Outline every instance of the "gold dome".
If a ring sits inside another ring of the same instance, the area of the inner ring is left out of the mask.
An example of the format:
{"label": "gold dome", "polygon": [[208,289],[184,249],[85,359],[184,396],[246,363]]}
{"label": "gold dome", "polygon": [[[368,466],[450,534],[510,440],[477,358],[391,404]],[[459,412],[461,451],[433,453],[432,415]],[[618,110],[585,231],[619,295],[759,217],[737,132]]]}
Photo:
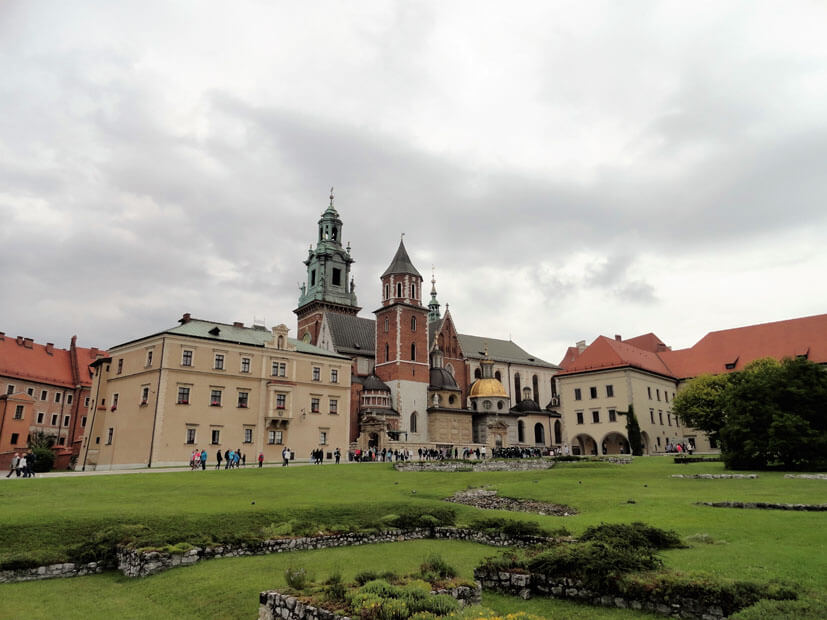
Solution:
{"label": "gold dome", "polygon": [[500,381],[494,378],[483,378],[475,381],[472,385],[470,390],[469,397],[498,397],[507,398],[507,394],[504,387]]}

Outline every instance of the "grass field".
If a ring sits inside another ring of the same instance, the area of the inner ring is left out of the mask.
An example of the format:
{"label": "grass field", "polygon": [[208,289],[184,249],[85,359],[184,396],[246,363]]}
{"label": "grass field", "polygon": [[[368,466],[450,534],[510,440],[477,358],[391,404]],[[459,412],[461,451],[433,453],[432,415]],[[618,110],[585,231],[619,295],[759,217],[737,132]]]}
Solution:
{"label": "grass field", "polygon": [[[543,472],[451,473],[401,473],[384,464],[352,465],[23,480],[0,483],[0,562],[27,556],[44,562],[64,560],[71,547],[118,523],[148,525],[154,543],[232,539],[260,533],[261,527],[298,517],[324,523],[345,525],[398,512],[403,504],[425,512],[455,491],[472,486],[490,485],[503,495],[569,504],[580,511],[573,517],[543,517],[520,513],[500,513],[515,519],[534,520],[551,529],[566,525],[575,535],[588,526],[602,522],[642,521],[689,536],[705,533],[715,542],[663,553],[667,567],[762,582],[777,579],[797,584],[805,595],[821,598],[827,577],[825,513],[720,509],[696,506],[697,501],[770,501],[808,503],[827,503],[827,481],[784,479],[781,472],[762,472],[758,480],[691,480],[670,478],[671,473],[714,473],[724,471],[719,463],[675,465],[669,459],[652,457],[624,466],[595,463],[565,463]],[[436,550],[467,577],[481,558],[496,553],[492,548],[453,542],[421,541],[395,544],[206,562],[141,580],[128,580],[115,574],[0,586],[0,617],[44,617],[58,610],[65,617],[186,617],[255,618],[258,591],[278,587],[288,564],[311,566],[319,578],[337,569],[347,577],[362,569],[412,571],[430,551]],[[550,618],[633,618],[642,614],[600,610],[552,601],[526,601],[486,594],[484,604],[499,611],[523,609]],[[493,512],[455,505],[460,523]]]}

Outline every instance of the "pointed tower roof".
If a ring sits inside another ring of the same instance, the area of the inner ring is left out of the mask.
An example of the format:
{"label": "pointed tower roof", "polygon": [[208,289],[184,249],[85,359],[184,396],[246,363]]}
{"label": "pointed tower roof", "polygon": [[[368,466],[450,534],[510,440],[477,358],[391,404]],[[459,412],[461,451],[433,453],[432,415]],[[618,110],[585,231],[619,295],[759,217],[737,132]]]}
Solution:
{"label": "pointed tower roof", "polygon": [[436,283],[433,267],[432,269],[432,277],[431,281],[432,285],[431,294],[431,299],[428,305],[429,311],[429,321],[436,321],[440,319],[440,304],[437,298],[437,292],[435,286],[435,281]]}
{"label": "pointed tower roof", "polygon": [[403,239],[400,239],[400,243],[396,253],[389,266],[382,275],[383,279],[386,276],[393,274],[407,274],[414,275],[420,278],[422,277],[413,265],[408,255],[404,245]]}

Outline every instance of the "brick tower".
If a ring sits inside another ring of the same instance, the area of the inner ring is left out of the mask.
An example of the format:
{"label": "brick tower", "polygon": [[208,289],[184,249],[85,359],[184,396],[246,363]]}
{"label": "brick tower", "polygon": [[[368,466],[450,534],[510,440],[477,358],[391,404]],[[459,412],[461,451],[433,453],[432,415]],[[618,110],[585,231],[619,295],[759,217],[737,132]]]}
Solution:
{"label": "brick tower", "polygon": [[382,305],[376,312],[376,340],[375,374],[391,388],[393,406],[401,416],[400,430],[406,432],[408,441],[427,441],[427,390],[429,381],[428,320],[428,308],[422,305],[422,277],[411,262],[401,239],[398,249],[390,265],[381,276],[382,288]]}
{"label": "brick tower", "polygon": [[318,235],[316,249],[311,246],[308,252],[308,256],[304,263],[307,267],[307,280],[302,286],[297,308],[294,312],[298,319],[297,337],[315,345],[318,341],[323,316],[325,312],[333,312],[355,316],[361,309],[357,304],[354,282],[350,275],[351,266],[354,261],[350,254],[350,245],[342,247],[342,221],[333,205],[334,195],[331,187],[330,203],[318,222]]}

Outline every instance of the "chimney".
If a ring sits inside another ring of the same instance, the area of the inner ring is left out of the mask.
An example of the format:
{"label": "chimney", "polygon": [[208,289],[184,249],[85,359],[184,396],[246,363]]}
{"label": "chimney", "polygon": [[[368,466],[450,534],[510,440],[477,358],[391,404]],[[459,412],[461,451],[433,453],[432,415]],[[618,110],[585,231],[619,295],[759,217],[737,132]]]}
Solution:
{"label": "chimney", "polygon": [[46,354],[53,355],[53,351],[54,345],[53,343],[47,343],[45,347]]}
{"label": "chimney", "polygon": [[184,313],[181,319],[179,319],[179,323],[183,324],[188,323],[191,319],[191,314],[189,313]]}
{"label": "chimney", "polygon": [[581,340],[576,342],[576,347],[578,351],[578,353],[582,353],[585,349],[586,348],[586,344],[585,340]]}
{"label": "chimney", "polygon": [[3,341],[4,341],[5,334],[4,332],[0,332],[0,342]]}
{"label": "chimney", "polygon": [[32,349],[33,347],[33,339],[31,338],[24,338],[23,341],[23,346],[26,348]]}
{"label": "chimney", "polygon": [[622,338],[620,334],[615,334],[614,339],[619,342],[622,341]]}
{"label": "chimney", "polygon": [[16,338],[16,342],[18,346],[22,346],[23,344],[23,337],[21,336],[17,336]]}
{"label": "chimney", "polygon": [[238,328],[242,328],[244,327],[244,323],[242,322],[235,322],[234,321],[233,326]]}

